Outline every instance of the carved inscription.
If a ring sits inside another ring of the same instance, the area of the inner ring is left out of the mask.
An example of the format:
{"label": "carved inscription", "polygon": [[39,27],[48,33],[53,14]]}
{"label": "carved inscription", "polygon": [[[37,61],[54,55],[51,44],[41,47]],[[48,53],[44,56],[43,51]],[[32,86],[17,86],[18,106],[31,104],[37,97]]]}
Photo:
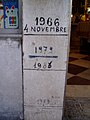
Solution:
{"label": "carved inscription", "polygon": [[24,28],[24,32],[29,34],[30,32],[33,33],[54,33],[52,32],[56,33],[65,34],[67,33],[67,27],[66,26],[62,26],[60,21],[59,18],[52,19],[54,18],[50,17],[47,18],[43,17],[37,17],[34,19],[34,23],[32,27],[32,24],[31,26],[26,23],[25,27]]}

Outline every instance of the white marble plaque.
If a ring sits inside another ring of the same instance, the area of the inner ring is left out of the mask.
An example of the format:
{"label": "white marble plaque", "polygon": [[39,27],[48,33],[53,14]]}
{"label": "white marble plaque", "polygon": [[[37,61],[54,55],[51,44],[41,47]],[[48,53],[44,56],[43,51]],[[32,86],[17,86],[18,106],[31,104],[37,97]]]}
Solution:
{"label": "white marble plaque", "polygon": [[65,84],[65,80],[66,72],[64,71],[58,72],[60,71],[42,71],[24,70],[24,80],[25,78],[24,82],[25,88],[24,86],[25,92],[24,90],[25,96],[25,106],[27,106],[32,107],[30,106],[37,107],[46,107],[44,108],[51,107],[63,107],[63,99]]}
{"label": "white marble plaque", "polygon": [[41,35],[42,34],[51,35],[49,34],[60,35],[67,36],[69,34],[69,30],[68,26],[70,23],[70,11],[71,3],[70,5],[71,0],[66,0],[68,1],[62,0],[55,0],[57,1],[53,0],[25,0],[24,3],[24,23],[23,21],[24,25],[23,27],[24,33],[25,34],[35,35],[37,34]]}
{"label": "white marble plaque", "polygon": [[62,70],[60,71],[66,70],[67,60],[67,51],[68,41],[68,37],[57,37],[59,36],[52,38],[54,37],[46,36],[37,36],[39,37],[33,36],[24,36],[24,43],[23,41],[24,47],[23,45],[24,53],[24,69],[37,70],[52,70],[50,71],[54,70],[56,71],[58,70]]}
{"label": "white marble plaque", "polygon": [[25,119],[28,120],[62,120],[62,117],[59,116],[62,116],[63,112],[62,114],[62,108],[61,108],[57,107],[59,108],[53,107],[55,108],[50,107],[52,108],[49,107],[48,109],[36,107],[37,108],[31,107],[31,109],[29,109],[28,106],[25,110]]}
{"label": "white marble plaque", "polygon": [[69,46],[70,31],[71,15],[71,0],[66,0],[68,1],[62,0],[23,0],[23,61],[24,81],[24,110],[25,120],[62,120],[63,112],[64,91],[65,91],[66,76],[68,60]]}
{"label": "white marble plaque", "polygon": [[32,120],[40,120],[44,119],[49,120],[62,120],[63,106],[64,91],[65,85],[65,79],[66,73],[65,71],[59,72],[61,71],[42,71],[24,70],[24,101],[25,119],[27,120],[31,119]]}

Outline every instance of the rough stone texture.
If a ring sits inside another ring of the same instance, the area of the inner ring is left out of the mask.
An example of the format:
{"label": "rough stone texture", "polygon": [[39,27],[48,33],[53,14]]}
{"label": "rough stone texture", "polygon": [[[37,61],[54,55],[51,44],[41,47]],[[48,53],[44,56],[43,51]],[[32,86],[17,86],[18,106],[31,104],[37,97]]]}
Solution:
{"label": "rough stone texture", "polygon": [[22,40],[15,38],[16,39],[12,38],[14,39],[8,38],[0,38],[0,120],[20,120],[22,117],[22,65],[21,60],[22,62],[21,57],[21,43],[20,41]]}
{"label": "rough stone texture", "polygon": [[65,101],[65,107],[64,120],[90,120],[90,98],[77,98],[67,97]]}

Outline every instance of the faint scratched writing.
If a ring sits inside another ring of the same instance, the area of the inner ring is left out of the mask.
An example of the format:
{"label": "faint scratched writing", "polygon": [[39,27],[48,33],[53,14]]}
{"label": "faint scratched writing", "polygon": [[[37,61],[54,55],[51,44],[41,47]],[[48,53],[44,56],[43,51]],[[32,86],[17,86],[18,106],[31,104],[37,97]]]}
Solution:
{"label": "faint scratched writing", "polygon": [[36,102],[37,102],[37,105],[42,106],[60,106],[60,97],[53,96],[49,98],[38,99]]}

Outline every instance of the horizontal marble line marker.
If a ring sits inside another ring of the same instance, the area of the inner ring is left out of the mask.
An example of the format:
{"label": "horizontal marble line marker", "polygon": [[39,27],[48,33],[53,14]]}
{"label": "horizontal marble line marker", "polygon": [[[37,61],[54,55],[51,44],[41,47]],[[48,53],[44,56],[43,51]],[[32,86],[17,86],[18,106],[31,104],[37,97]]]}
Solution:
{"label": "horizontal marble line marker", "polygon": [[68,36],[68,34],[25,34],[23,35],[30,36],[28,35],[37,36]]}
{"label": "horizontal marble line marker", "polygon": [[58,56],[46,56],[34,55],[29,55],[29,58],[58,58]]}

